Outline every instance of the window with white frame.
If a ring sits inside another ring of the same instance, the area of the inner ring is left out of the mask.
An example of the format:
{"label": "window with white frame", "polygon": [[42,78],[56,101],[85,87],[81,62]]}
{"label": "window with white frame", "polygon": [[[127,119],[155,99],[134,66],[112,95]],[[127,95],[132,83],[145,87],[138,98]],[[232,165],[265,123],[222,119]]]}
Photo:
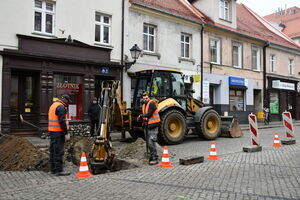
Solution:
{"label": "window with white frame", "polygon": [[274,55],[270,55],[270,72],[276,72],[276,56]]}
{"label": "window with white frame", "polygon": [[252,69],[256,71],[260,71],[260,49],[256,47],[252,47]]}
{"label": "window with white frame", "polygon": [[229,13],[229,4],[228,0],[219,0],[219,17],[222,19],[226,20],[230,20]]}
{"label": "window with white frame", "polygon": [[190,58],[190,48],[191,40],[191,36],[186,34],[181,34],[181,57],[186,58]]}
{"label": "window with white frame", "polygon": [[101,13],[96,13],[95,16],[95,41],[104,44],[110,44],[111,42],[110,33],[111,35],[111,17],[107,15],[99,14]]}
{"label": "window with white frame", "polygon": [[289,59],[288,70],[288,74],[290,75],[294,75],[294,59]]}
{"label": "window with white frame", "polygon": [[210,61],[213,63],[220,64],[220,59],[221,61],[220,56],[221,56],[220,53],[220,40],[218,39],[210,39]]}
{"label": "window with white frame", "polygon": [[143,49],[144,51],[155,52],[155,34],[156,30],[155,26],[149,25],[144,24],[143,29]]}
{"label": "window with white frame", "polygon": [[54,25],[55,7],[55,3],[50,1],[39,0],[35,0],[34,9],[34,31],[46,34],[54,34]]}
{"label": "window with white frame", "polygon": [[233,52],[232,51],[233,59],[233,66],[235,67],[242,68],[242,44],[237,42],[233,42],[232,50]]}

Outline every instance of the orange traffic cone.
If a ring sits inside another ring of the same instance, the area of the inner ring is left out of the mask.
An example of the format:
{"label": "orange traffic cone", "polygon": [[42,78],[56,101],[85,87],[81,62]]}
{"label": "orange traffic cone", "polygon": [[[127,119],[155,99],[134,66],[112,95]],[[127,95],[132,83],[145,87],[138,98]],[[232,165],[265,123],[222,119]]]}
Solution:
{"label": "orange traffic cone", "polygon": [[169,159],[168,148],[167,146],[164,146],[164,149],[162,157],[162,161],[158,166],[162,167],[163,168],[167,168],[172,167],[174,166],[170,163]]}
{"label": "orange traffic cone", "polygon": [[213,141],[212,141],[210,150],[210,154],[208,158],[206,159],[213,160],[219,160],[220,159],[217,155],[215,146],[215,142]]}
{"label": "orange traffic cone", "polygon": [[85,152],[82,152],[81,160],[80,165],[79,172],[76,174],[77,178],[87,178],[92,176],[92,175],[89,171],[87,163],[86,155]]}
{"label": "orange traffic cone", "polygon": [[274,140],[274,142],[272,146],[275,147],[281,147],[282,146],[279,139],[278,134],[279,133],[275,133]]}

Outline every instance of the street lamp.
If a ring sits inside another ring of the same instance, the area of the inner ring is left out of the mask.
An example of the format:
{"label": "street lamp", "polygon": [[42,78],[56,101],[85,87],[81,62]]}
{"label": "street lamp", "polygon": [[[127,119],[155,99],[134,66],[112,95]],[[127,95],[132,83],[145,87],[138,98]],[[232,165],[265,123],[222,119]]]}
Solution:
{"label": "street lamp", "polygon": [[135,45],[130,49],[131,56],[133,60],[134,58],[134,61],[130,62],[129,61],[125,61],[125,67],[126,71],[134,64],[135,64],[137,59],[138,59],[140,55],[142,50],[139,48],[137,44],[133,44]]}

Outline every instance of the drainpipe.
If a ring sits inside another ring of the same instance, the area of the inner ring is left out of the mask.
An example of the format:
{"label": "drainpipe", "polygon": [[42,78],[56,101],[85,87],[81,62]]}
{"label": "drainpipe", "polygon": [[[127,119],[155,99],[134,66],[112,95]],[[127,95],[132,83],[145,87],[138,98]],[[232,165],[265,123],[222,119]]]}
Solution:
{"label": "drainpipe", "polygon": [[200,86],[201,90],[200,94],[201,96],[201,100],[203,103],[203,67],[204,69],[203,64],[203,35],[204,29],[204,25],[203,23],[201,27],[201,30],[200,34],[201,32],[200,38],[201,36],[201,61],[200,59],[201,65],[200,63],[201,67],[201,77]]}
{"label": "drainpipe", "polygon": [[125,10],[125,0],[122,0],[122,16],[121,33],[121,63],[122,67],[121,71],[121,75],[120,79],[122,87],[121,92],[121,98],[123,101],[123,84],[124,86],[123,81],[124,81],[123,78],[124,73],[123,72],[125,67],[124,62],[124,26]]}
{"label": "drainpipe", "polygon": [[267,89],[266,80],[267,82],[266,78],[267,80],[266,75],[266,50],[269,45],[270,45],[269,41],[266,41],[264,46],[263,49],[263,107],[266,107],[267,105]]}

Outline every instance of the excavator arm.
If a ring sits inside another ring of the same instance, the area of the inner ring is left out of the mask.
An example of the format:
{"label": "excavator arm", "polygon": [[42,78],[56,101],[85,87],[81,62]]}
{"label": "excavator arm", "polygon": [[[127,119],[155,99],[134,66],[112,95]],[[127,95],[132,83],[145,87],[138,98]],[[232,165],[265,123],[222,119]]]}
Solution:
{"label": "excavator arm", "polygon": [[101,92],[100,101],[99,105],[101,109],[100,108],[99,128],[96,135],[92,149],[92,152],[90,156],[90,162],[92,173],[96,174],[95,173],[100,170],[106,169],[110,169],[113,163],[114,158],[114,154],[112,151],[112,145],[111,140],[109,135],[111,127],[111,123],[114,119],[115,113],[113,112],[116,107],[115,103],[117,97],[116,92],[118,87],[119,81],[103,81],[101,87],[102,88]]}

